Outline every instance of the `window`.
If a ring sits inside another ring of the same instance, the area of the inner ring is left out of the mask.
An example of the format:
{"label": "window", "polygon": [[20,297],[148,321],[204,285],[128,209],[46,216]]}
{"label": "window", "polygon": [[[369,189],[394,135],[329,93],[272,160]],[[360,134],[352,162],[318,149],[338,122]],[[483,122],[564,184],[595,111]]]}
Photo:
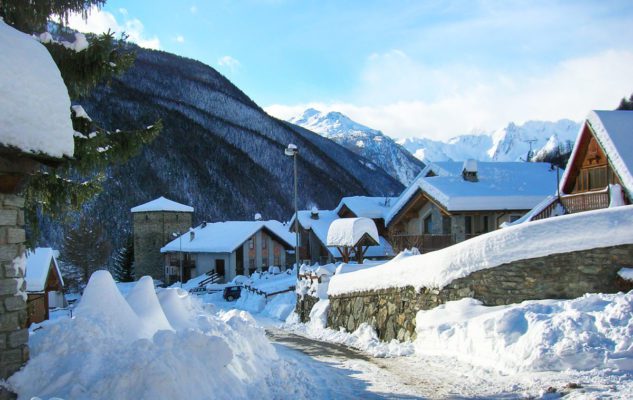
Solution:
{"label": "window", "polygon": [[428,216],[424,218],[423,223],[423,229],[424,227],[423,233],[428,234],[432,233],[432,215],[429,214]]}
{"label": "window", "polygon": [[521,216],[519,215],[510,215],[509,220],[510,222],[514,222],[521,218]]}
{"label": "window", "polygon": [[254,248],[254,238],[250,238],[249,241],[249,248],[252,249]]}
{"label": "window", "polygon": [[256,268],[255,263],[255,259],[249,259],[249,274],[252,270],[253,272]]}
{"label": "window", "polygon": [[451,221],[450,217],[446,216],[442,216],[442,233],[445,234],[451,234]]}
{"label": "window", "polygon": [[268,241],[266,237],[262,237],[262,248],[265,249],[267,248],[267,243]]}
{"label": "window", "polygon": [[464,217],[465,221],[465,233],[467,234],[471,234],[472,232],[472,216],[466,216]]}
{"label": "window", "polygon": [[486,214],[482,219],[483,219],[483,228],[482,232],[488,232],[489,230],[489,218]]}
{"label": "window", "polygon": [[592,168],[588,170],[588,177],[589,183],[588,181],[589,190],[604,189],[607,185],[607,169],[605,165],[604,167]]}

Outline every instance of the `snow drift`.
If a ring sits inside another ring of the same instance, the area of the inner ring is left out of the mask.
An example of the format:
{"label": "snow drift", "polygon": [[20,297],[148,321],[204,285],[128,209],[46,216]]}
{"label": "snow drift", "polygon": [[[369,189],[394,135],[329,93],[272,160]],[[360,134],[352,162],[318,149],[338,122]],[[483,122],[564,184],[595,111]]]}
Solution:
{"label": "snow drift", "polygon": [[573,300],[550,300],[528,301],[518,304],[491,307],[483,306],[479,301],[468,298],[448,303],[431,310],[417,312],[415,345],[417,354],[452,356],[475,365],[506,371],[541,371],[586,370],[606,368],[633,371],[633,291],[626,294],[589,294]]}
{"label": "snow drift", "polygon": [[[127,302],[117,289],[109,273],[105,271],[98,271],[91,277],[74,319],[61,319],[43,324],[41,329],[31,334],[30,343],[32,358],[24,368],[10,378],[9,383],[21,398],[42,397],[106,399],[119,398],[173,399],[180,398],[306,398],[313,389],[311,379],[286,361],[280,360],[264,332],[247,313],[238,311],[215,314],[209,312],[210,305],[205,305],[178,289],[166,289],[160,292],[160,300],[150,288],[151,280],[142,279],[129,294]],[[293,376],[297,382],[289,392],[282,376]]]}

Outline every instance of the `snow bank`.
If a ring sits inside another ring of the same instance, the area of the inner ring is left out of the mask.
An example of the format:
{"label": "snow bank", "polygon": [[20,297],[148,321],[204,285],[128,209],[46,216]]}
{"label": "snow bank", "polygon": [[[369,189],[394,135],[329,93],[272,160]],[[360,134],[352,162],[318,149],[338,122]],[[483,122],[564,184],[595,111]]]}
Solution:
{"label": "snow bank", "polygon": [[58,68],[46,48],[35,39],[14,29],[0,20],[0,54],[2,54],[2,71],[0,78],[0,145],[16,147],[24,152],[46,154],[53,157],[72,156],[74,151],[73,127],[71,122],[70,101],[69,95]]}
{"label": "snow bank", "polygon": [[133,311],[138,315],[142,322],[150,328],[154,332],[161,330],[173,330],[165,315],[156,295],[152,278],[148,276],[143,276],[136,284],[127,296],[126,299]]}
{"label": "snow bank", "polygon": [[370,269],[345,274],[335,275],[330,282],[328,292],[330,296],[352,292],[397,287],[414,286],[417,290],[423,287],[432,288],[442,288],[454,280],[468,275],[479,270],[496,267],[502,264],[518,260],[587,249],[633,243],[633,206],[618,207],[568,215],[521,224],[485,234],[447,248],[421,255],[399,258]]}
{"label": "snow bank", "polygon": [[553,300],[527,301],[520,304],[490,307],[483,306],[479,301],[469,298],[447,303],[432,310],[418,312],[416,323],[417,338],[414,343],[418,354],[452,356],[472,364],[504,371],[587,370],[598,368],[607,368],[623,370],[633,370],[633,292],[625,294],[590,294],[574,300]]}
{"label": "snow bank", "polygon": [[[24,368],[9,379],[10,386],[22,398],[42,397],[106,399],[127,398],[149,399],[204,398],[308,398],[315,388],[308,376],[294,365],[280,359],[261,327],[256,326],[252,318],[245,312],[233,311],[221,314],[210,314],[207,306],[178,289],[167,289],[160,292],[160,305],[146,278],[137,284],[128,297],[129,305],[117,289],[109,273],[100,271],[92,275],[73,319],[58,319],[33,332],[30,337],[31,359]],[[157,330],[159,319],[165,327],[161,311],[175,330]],[[295,379],[291,392],[284,381],[284,376],[291,376]]]}
{"label": "snow bank", "polygon": [[367,233],[376,243],[380,243],[380,239],[378,233],[375,223],[370,218],[341,218],[335,220],[330,224],[327,235],[327,246],[355,246]]}

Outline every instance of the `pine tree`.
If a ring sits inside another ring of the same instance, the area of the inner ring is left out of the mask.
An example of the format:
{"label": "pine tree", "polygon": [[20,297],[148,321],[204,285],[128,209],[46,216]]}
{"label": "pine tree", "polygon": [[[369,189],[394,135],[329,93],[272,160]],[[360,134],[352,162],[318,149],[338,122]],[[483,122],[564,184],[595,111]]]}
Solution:
{"label": "pine tree", "polygon": [[112,268],[112,276],[119,282],[130,282],[134,281],[134,250],[133,239],[131,235],[129,235],[123,248],[119,249],[114,259],[114,264]]}
{"label": "pine tree", "polygon": [[[75,149],[73,157],[56,161],[49,166],[45,166],[30,178],[25,190],[26,210],[32,241],[37,240],[40,215],[45,214],[58,218],[70,210],[79,210],[82,204],[93,197],[100,191],[106,168],[114,163],[123,163],[139,152],[142,146],[152,141],[159,133],[162,127],[160,120],[140,130],[123,131],[117,130],[112,132],[80,114],[74,109],[71,114],[75,133]],[[125,36],[115,40],[114,33],[109,32],[99,35],[88,35],[89,46],[79,52],[55,40],[44,40],[46,46],[59,69],[73,102],[89,93],[96,85],[109,83],[111,79],[128,69],[134,62],[135,52],[125,41]],[[55,13],[63,24],[71,13],[80,13],[86,18],[91,6],[102,7],[106,0],[30,0],[27,4],[22,0],[0,0],[0,15],[8,24],[29,34],[41,32],[46,29],[49,17]],[[59,36],[74,34],[62,26],[55,33]]]}
{"label": "pine tree", "polygon": [[617,109],[618,110],[633,110],[633,94],[629,97],[628,101],[626,98],[622,98],[622,99]]}
{"label": "pine tree", "polygon": [[104,231],[99,224],[92,226],[85,218],[81,218],[78,225],[70,230],[65,238],[62,248],[62,273],[65,279],[73,282],[74,286],[82,287],[87,283],[88,279],[93,272],[100,269],[105,269],[111,250],[111,244]]}

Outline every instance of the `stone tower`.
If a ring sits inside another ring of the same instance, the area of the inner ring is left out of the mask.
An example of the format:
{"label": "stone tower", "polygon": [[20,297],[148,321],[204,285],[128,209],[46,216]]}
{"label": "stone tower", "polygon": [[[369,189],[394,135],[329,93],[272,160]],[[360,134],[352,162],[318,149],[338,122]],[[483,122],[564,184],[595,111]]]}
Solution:
{"label": "stone tower", "polygon": [[133,216],[134,250],[135,279],[138,279],[143,276],[148,275],[155,279],[166,282],[164,257],[160,252],[161,247],[174,239],[173,233],[181,234],[188,231],[192,224],[193,207],[181,204],[165,198],[161,197],[131,209]]}

